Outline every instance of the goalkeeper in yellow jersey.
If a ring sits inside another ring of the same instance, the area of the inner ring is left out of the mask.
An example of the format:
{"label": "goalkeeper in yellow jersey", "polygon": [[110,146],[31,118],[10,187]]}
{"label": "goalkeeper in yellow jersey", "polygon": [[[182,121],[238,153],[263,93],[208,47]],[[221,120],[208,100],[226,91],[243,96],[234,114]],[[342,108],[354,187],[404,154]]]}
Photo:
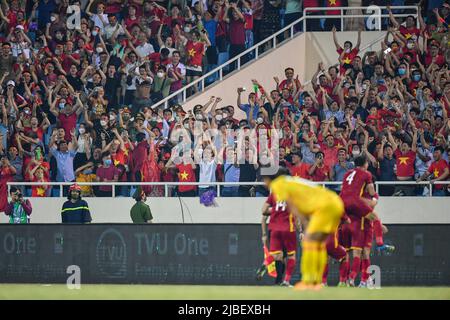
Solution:
{"label": "goalkeeper in yellow jersey", "polygon": [[284,168],[280,168],[276,174],[272,176],[264,176],[264,181],[278,201],[286,201],[291,213],[299,216],[305,231],[302,243],[301,271],[302,279],[294,288],[298,290],[313,289],[318,289],[321,287],[322,277],[327,261],[326,240],[329,235],[335,233],[337,229],[344,211],[344,205],[340,197],[335,193],[309,181],[294,177],[288,176],[288,171]]}

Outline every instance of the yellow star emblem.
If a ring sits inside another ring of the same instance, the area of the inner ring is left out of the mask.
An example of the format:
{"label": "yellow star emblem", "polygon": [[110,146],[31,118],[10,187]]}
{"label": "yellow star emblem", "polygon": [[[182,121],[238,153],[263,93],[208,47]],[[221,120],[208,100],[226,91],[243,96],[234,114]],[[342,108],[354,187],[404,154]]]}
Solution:
{"label": "yellow star emblem", "polygon": [[37,195],[40,196],[44,196],[45,194],[45,189],[40,187],[38,187],[37,190]]}
{"label": "yellow star emblem", "polygon": [[184,171],[179,175],[181,176],[181,180],[187,180],[189,176],[189,174],[185,171]]}
{"label": "yellow star emblem", "polygon": [[332,5],[336,5],[336,0],[329,0],[329,4]]}
{"label": "yellow star emblem", "polygon": [[405,33],[405,38],[408,39],[409,39],[413,36],[409,33],[407,33],[406,35]]}
{"label": "yellow star emblem", "polygon": [[439,170],[436,168],[433,173],[435,178],[438,178],[439,176]]}
{"label": "yellow star emblem", "polygon": [[347,57],[343,60],[344,64],[350,64],[351,63],[351,59],[350,61],[349,57]]}
{"label": "yellow star emblem", "polygon": [[408,161],[409,157],[399,157],[400,163],[400,165],[403,164],[407,165],[407,159]]}
{"label": "yellow star emblem", "polygon": [[191,58],[192,57],[194,56],[196,52],[195,49],[191,48],[193,49],[188,50],[188,54]]}
{"label": "yellow star emblem", "polygon": [[114,166],[116,166],[120,164],[120,161],[116,160],[114,160]]}

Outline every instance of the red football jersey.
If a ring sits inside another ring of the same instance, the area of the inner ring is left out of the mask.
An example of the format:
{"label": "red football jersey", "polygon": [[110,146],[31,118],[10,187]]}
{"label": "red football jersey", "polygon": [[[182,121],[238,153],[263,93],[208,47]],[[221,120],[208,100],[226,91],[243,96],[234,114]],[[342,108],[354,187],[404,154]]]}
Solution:
{"label": "red football jersey", "polygon": [[292,214],[289,211],[287,207],[287,203],[283,201],[281,202],[276,201],[275,197],[272,193],[267,197],[266,203],[270,205],[272,209],[271,210],[269,228],[269,230],[274,231],[286,231],[293,232],[295,231],[294,218]]}
{"label": "red football jersey", "polygon": [[400,150],[397,149],[394,154],[395,154],[396,159],[397,171],[397,177],[413,177],[415,173],[414,164],[415,164],[416,156],[416,152],[412,151],[407,152],[406,154],[402,154]]}
{"label": "red football jersey", "polygon": [[342,198],[349,197],[349,198],[354,197],[360,197],[363,193],[366,186],[367,185],[373,182],[371,173],[365,170],[358,168],[350,170],[344,175],[343,180],[342,189],[340,194]]}

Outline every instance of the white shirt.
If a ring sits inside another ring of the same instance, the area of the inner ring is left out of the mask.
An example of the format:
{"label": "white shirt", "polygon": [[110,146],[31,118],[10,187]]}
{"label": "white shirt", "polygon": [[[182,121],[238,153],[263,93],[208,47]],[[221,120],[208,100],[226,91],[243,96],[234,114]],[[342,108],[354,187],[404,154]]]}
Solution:
{"label": "white shirt", "polygon": [[110,39],[114,33],[118,24],[119,28],[119,30],[117,33],[117,35],[124,35],[125,33],[122,26],[119,24],[117,22],[115,26],[113,26],[110,24],[108,24],[105,28],[105,33],[106,39]]}
{"label": "white shirt", "polygon": [[140,57],[145,57],[155,52],[154,47],[149,43],[145,43],[136,47],[136,51]]}
{"label": "white shirt", "polygon": [[[215,171],[216,173],[217,164],[214,158],[213,158],[208,162],[204,160],[201,160],[200,165],[199,163],[200,169],[199,178],[199,182],[216,182],[216,178]],[[200,185],[199,188],[207,188],[211,186],[205,185]]]}
{"label": "white shirt", "polygon": [[[94,23],[95,27],[98,27],[103,33],[105,29],[105,25],[103,24],[103,20],[107,25],[108,21],[108,17],[107,14],[103,14],[99,15],[100,14],[95,14],[91,16],[91,19]],[[100,15],[103,18],[101,19],[100,20]]]}

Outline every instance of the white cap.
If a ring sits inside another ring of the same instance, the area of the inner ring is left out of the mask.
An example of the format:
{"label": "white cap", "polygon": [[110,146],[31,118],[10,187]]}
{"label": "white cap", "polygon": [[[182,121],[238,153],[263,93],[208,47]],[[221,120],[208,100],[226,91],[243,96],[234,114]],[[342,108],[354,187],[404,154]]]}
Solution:
{"label": "white cap", "polygon": [[13,80],[9,80],[7,83],[7,85],[10,85],[15,86],[15,82]]}
{"label": "white cap", "polygon": [[24,29],[23,25],[18,25],[17,24],[16,29],[19,29],[24,30]]}

